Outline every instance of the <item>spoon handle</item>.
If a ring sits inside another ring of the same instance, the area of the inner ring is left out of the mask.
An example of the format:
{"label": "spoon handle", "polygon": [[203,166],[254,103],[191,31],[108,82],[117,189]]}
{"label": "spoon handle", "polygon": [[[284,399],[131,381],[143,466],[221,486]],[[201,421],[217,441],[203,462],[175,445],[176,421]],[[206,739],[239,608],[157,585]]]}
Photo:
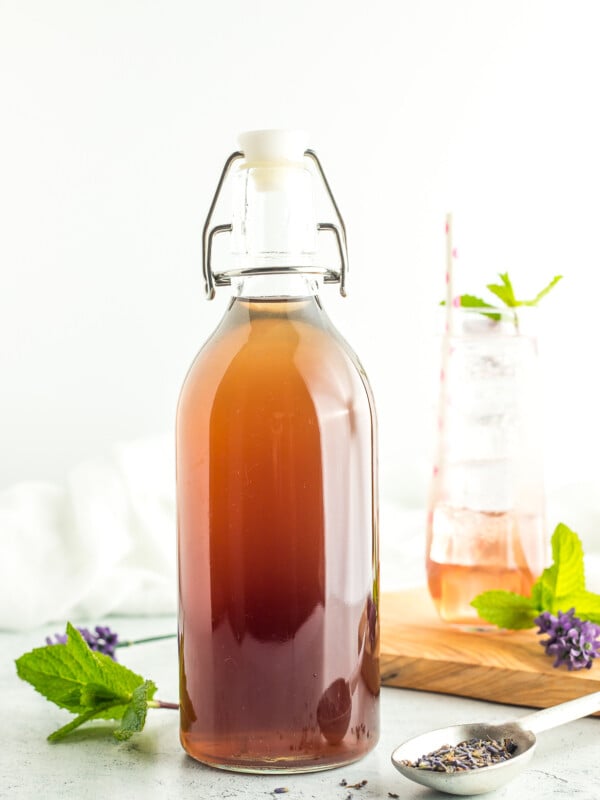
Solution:
{"label": "spoon handle", "polygon": [[596,712],[600,711],[600,690],[558,705],[547,708],[518,719],[518,724],[536,734],[538,733],[553,728]]}

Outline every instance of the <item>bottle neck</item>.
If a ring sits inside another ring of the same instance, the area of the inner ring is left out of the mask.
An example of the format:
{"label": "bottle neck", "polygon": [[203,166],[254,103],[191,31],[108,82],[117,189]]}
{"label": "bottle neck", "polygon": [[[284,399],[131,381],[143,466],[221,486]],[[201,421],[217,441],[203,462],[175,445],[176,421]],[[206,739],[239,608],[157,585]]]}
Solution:
{"label": "bottle neck", "polygon": [[241,169],[235,177],[233,188],[232,253],[232,264],[235,270],[263,270],[289,268],[299,269],[317,267],[317,250],[316,243],[317,229],[310,171],[300,165],[266,165]]}
{"label": "bottle neck", "polygon": [[232,284],[234,297],[241,299],[267,299],[314,298],[318,297],[322,282],[320,278],[310,275],[298,273],[288,273],[282,274],[274,273],[275,274],[248,275],[232,279]]}

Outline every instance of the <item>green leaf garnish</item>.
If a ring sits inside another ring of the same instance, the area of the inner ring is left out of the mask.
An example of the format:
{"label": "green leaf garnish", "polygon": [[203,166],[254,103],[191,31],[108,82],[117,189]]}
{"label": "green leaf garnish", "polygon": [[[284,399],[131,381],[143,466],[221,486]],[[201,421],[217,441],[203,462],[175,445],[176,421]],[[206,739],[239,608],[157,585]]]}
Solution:
{"label": "green leaf garnish", "polygon": [[573,605],[569,599],[577,593],[585,589],[583,550],[578,536],[565,525],[560,523],[555,530],[552,539],[552,548],[553,564],[544,570],[536,583],[539,587],[535,592],[535,597],[543,605],[543,609],[555,613],[560,610],[567,610]]}
{"label": "green leaf garnish", "polygon": [[507,306],[513,308],[519,304],[515,297],[513,288],[508,273],[501,273],[499,276],[502,282],[501,284],[488,284],[487,288]]}
{"label": "green leaf garnish", "polygon": [[510,279],[508,273],[500,273],[499,277],[502,283],[500,284],[488,284],[487,288],[507,306],[511,308],[515,308],[521,306],[527,306],[531,307],[536,306],[543,297],[547,295],[556,284],[562,279],[561,275],[555,276],[546,287],[539,292],[532,300],[518,300],[515,295],[511,280]]}
{"label": "green leaf garnish", "polygon": [[478,612],[479,616],[487,621],[500,627],[514,630],[529,628],[533,626],[537,612],[531,599],[515,593],[499,590],[485,592],[477,596],[471,604]]}
{"label": "green leaf garnish", "polygon": [[[489,309],[492,311],[481,311],[482,314],[496,321],[500,320],[502,315],[493,306],[482,299],[473,295],[463,294],[458,297],[460,306],[464,308],[473,308],[478,310],[485,309]],[[441,301],[440,305],[446,305],[445,301]]]}
{"label": "green leaf garnish", "polygon": [[585,590],[573,594],[570,599],[572,605],[570,606],[575,608],[579,617],[590,621],[600,626],[600,595]]}
{"label": "green leaf garnish", "polygon": [[128,705],[122,718],[120,727],[114,732],[114,736],[121,741],[128,739],[135,733],[143,730],[150,701],[156,690],[155,684],[151,681],[146,681],[133,691],[131,702]]}
{"label": "green leaf garnish", "polygon": [[521,301],[520,305],[533,306],[537,305],[542,298],[547,295],[556,284],[562,279],[562,275],[556,275],[550,282],[546,287],[539,292],[533,300],[525,301]]}
{"label": "green leaf garnish", "polygon": [[[505,307],[512,309],[519,307],[534,307],[542,300],[562,278],[561,274],[556,276],[532,300],[517,300],[509,273],[499,273],[500,283],[488,283],[486,287]],[[481,298],[470,294],[459,295],[460,306],[465,308],[484,309],[495,309],[495,313],[485,310],[481,310],[482,314],[496,321],[502,320],[502,314],[498,307],[492,305]],[[518,319],[514,311],[514,324],[518,326]],[[441,305],[445,305],[445,301],[442,301]]]}
{"label": "green leaf garnish", "polygon": [[145,720],[145,712],[156,691],[156,686],[104,654],[95,652],[90,649],[78,630],[68,623],[66,631],[68,636],[66,644],[50,645],[34,649],[16,660],[17,674],[51,702],[78,715],[74,720],[48,736],[50,742],[60,739],[85,722],[94,719],[109,719],[121,721],[121,726],[114,732],[117,739],[127,738],[137,731],[142,730]]}
{"label": "green leaf garnish", "polygon": [[532,587],[531,598],[500,590],[481,593],[471,603],[481,618],[500,627],[511,629],[518,629],[533,626],[535,617],[544,610],[554,614],[574,608],[579,617],[600,624],[600,595],[586,590],[584,569],[583,550],[579,536],[564,524],[560,523],[556,528],[552,537],[552,546],[553,564],[544,570]]}

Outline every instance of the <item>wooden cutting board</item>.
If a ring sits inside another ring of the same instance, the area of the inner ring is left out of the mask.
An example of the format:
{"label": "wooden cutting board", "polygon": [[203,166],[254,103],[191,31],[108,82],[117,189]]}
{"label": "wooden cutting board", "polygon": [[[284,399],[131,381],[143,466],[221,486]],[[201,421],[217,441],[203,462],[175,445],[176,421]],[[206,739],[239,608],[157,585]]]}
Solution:
{"label": "wooden cutting board", "polygon": [[541,708],[560,703],[587,693],[600,690],[600,659],[594,662],[593,668],[570,672],[565,668],[552,668],[553,659],[547,656],[535,631],[474,633],[456,630],[440,621],[426,588],[404,592],[383,594],[381,600],[381,675],[383,685],[438,692],[510,704]]}

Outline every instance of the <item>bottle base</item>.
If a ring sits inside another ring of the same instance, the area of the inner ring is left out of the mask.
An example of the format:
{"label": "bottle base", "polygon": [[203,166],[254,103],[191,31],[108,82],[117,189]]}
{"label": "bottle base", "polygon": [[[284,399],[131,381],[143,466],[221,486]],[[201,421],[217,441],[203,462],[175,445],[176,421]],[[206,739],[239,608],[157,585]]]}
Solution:
{"label": "bottle base", "polygon": [[211,755],[199,751],[189,745],[181,736],[181,745],[189,757],[207,766],[225,771],[252,774],[259,774],[282,775],[324,771],[343,767],[361,760],[376,747],[377,739],[368,742],[368,746],[358,751],[337,746],[335,753],[309,754],[304,755],[295,754],[288,756],[267,757],[249,754],[228,757]]}

